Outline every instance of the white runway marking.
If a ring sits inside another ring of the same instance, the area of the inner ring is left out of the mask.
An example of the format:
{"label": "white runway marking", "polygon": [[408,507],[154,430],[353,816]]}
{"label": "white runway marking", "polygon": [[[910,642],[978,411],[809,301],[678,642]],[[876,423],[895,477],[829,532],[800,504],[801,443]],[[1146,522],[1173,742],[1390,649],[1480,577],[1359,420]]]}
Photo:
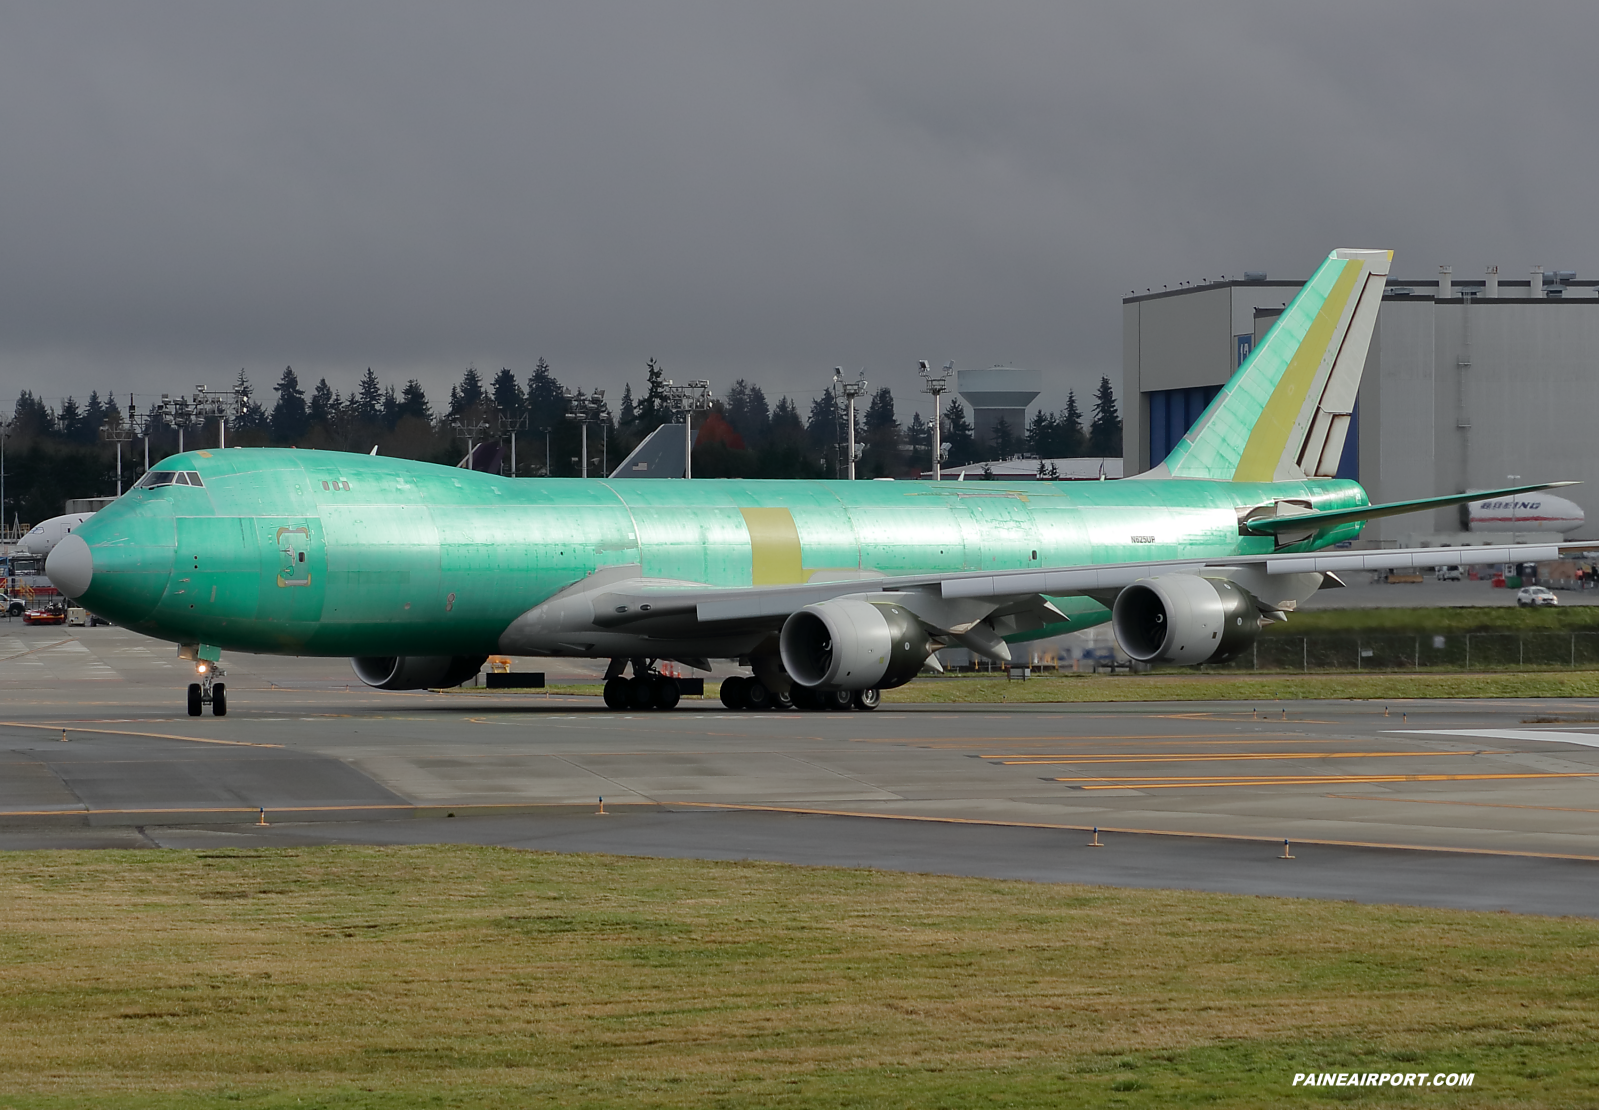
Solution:
{"label": "white runway marking", "polygon": [[1564,743],[1599,748],[1599,734],[1588,732],[1562,732],[1550,730],[1465,729],[1461,730],[1398,730],[1389,734],[1448,736],[1490,739],[1509,739]]}

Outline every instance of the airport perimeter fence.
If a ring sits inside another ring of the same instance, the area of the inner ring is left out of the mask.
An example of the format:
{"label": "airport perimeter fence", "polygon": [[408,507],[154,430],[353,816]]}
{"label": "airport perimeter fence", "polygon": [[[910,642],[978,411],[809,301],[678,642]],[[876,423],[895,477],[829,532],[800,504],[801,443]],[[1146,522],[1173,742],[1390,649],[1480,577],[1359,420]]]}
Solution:
{"label": "airport perimeter fence", "polygon": [[1599,632],[1566,633],[1497,633],[1264,636],[1238,657],[1213,669],[1276,672],[1350,671],[1484,671],[1570,669],[1599,669]]}

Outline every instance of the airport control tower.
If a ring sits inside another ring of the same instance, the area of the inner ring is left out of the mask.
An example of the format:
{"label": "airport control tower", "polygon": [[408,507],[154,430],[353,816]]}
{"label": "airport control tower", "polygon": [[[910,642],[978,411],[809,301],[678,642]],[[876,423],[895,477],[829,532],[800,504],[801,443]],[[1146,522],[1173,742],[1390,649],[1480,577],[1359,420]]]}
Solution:
{"label": "airport control tower", "polygon": [[996,366],[988,369],[961,370],[957,371],[957,392],[973,410],[974,433],[979,443],[990,443],[994,426],[1003,417],[1018,442],[1026,431],[1026,409],[1042,390],[1041,372],[1009,367]]}

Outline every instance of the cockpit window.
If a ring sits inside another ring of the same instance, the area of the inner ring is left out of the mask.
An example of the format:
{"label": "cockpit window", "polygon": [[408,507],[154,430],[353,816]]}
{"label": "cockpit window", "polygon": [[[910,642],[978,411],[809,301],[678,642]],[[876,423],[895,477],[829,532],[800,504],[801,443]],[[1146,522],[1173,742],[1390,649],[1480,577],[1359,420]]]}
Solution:
{"label": "cockpit window", "polygon": [[203,483],[198,472],[187,472],[154,470],[146,473],[134,487],[138,489],[148,489],[171,485],[189,485],[203,488]]}

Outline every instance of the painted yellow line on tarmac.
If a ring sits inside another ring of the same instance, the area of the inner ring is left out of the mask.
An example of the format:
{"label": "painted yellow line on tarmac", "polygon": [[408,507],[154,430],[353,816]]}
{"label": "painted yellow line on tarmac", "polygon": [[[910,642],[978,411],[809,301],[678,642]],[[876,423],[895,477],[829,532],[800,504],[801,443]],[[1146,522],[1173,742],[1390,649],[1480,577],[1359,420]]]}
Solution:
{"label": "painted yellow line on tarmac", "polygon": [[1266,786],[1368,784],[1395,782],[1426,782],[1599,777],[1599,772],[1581,773],[1422,774],[1400,775],[1269,777],[1249,777],[1196,776],[1189,778],[1169,776],[1148,779],[1132,778],[1080,778],[1064,777],[1051,780],[1079,787],[1086,790],[1133,789],[1152,789]]}
{"label": "painted yellow line on tarmac", "polygon": [[0,727],[13,727],[58,732],[126,736],[163,739],[204,744],[266,748],[282,748],[284,745],[264,743],[217,739],[169,734],[160,734],[123,730],[29,723],[0,721]]}
{"label": "painted yellow line on tarmac", "polygon": [[1004,765],[1033,766],[1068,764],[1199,762],[1206,761],[1371,758],[1402,757],[1436,757],[1517,754],[1509,751],[1491,750],[1441,751],[1331,752],[1318,753],[1292,752],[1279,753],[1135,754],[1112,756],[1079,756],[1011,758],[996,760]]}

